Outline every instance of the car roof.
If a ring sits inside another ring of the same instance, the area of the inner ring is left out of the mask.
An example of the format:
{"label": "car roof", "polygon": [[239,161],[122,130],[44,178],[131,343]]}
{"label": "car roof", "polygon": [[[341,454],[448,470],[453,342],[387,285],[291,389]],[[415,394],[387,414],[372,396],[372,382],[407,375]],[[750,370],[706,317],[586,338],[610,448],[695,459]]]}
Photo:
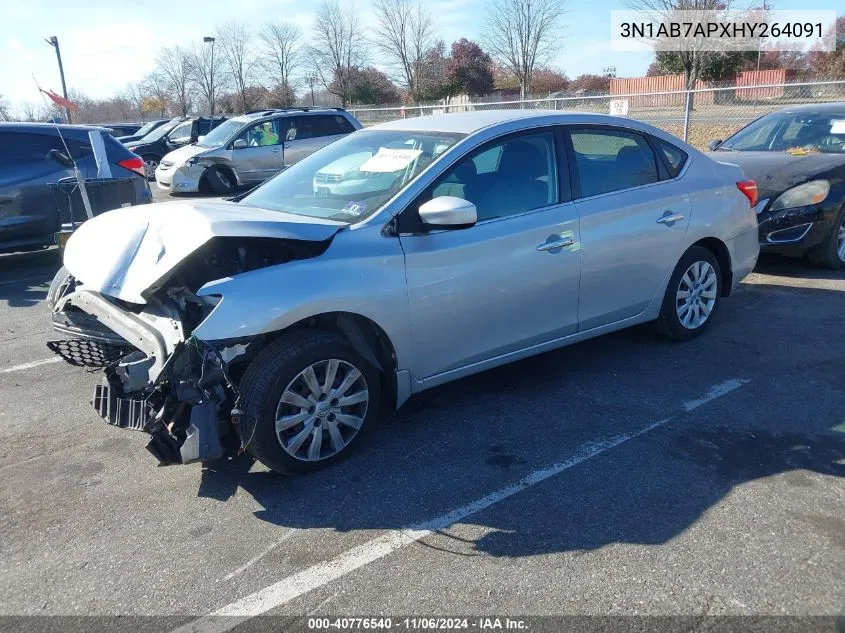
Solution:
{"label": "car roof", "polygon": [[493,109],[480,111],[452,113],[423,116],[396,120],[371,126],[368,130],[400,130],[471,134],[483,129],[499,124],[536,119],[546,119],[548,124],[579,123],[600,123],[632,127],[639,127],[633,119],[590,113],[541,109],[532,110],[518,109]]}
{"label": "car roof", "polygon": [[813,103],[786,107],[782,109],[773,111],[772,113],[807,112],[822,113],[826,114],[831,113],[841,113],[845,116],[845,102],[839,101],[840,102],[817,103]]}
{"label": "car roof", "polygon": [[254,111],[234,117],[231,120],[245,123],[265,118],[269,118],[291,116],[303,116],[324,115],[328,114],[333,115],[344,115],[348,113],[343,109],[317,106],[317,107],[288,108],[268,109]]}
{"label": "car roof", "polygon": [[108,128],[94,125],[80,125],[60,124],[33,122],[0,122],[0,132],[31,132],[54,133],[57,128],[63,133],[71,134],[84,132],[86,134],[91,131],[108,131]]}

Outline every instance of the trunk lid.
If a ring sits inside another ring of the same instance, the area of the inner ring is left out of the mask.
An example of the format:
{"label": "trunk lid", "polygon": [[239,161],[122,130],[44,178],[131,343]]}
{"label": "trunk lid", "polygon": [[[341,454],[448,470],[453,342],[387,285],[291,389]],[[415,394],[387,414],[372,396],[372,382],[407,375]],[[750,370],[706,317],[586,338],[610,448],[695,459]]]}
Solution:
{"label": "trunk lid", "polygon": [[69,239],[64,254],[64,264],[71,274],[88,287],[102,294],[136,304],[146,304],[144,293],[214,236],[259,237],[313,241],[325,241],[346,225],[342,222],[301,216],[222,201],[172,202],[116,209],[85,222]]}

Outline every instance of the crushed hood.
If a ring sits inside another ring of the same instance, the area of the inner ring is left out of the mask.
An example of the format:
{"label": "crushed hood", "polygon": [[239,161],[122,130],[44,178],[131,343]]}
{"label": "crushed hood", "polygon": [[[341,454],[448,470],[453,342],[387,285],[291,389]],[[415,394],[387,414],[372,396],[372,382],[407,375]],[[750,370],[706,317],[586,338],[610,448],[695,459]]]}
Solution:
{"label": "crushed hood", "polygon": [[301,216],[241,205],[233,202],[204,200],[195,202],[172,202],[134,206],[110,211],[85,222],[69,239],[64,255],[64,265],[74,277],[91,289],[106,295],[133,303],[146,304],[143,293],[172,271],[178,264],[213,237],[257,237],[315,241],[325,241],[346,225],[335,221]]}
{"label": "crushed hood", "polygon": [[170,152],[163,157],[162,162],[168,162],[178,166],[190,158],[198,155],[213,149],[209,147],[202,147],[193,143],[192,145],[187,145]]}
{"label": "crushed hood", "polygon": [[823,177],[826,172],[845,164],[845,154],[821,153],[793,154],[786,152],[764,151],[741,151],[737,152],[723,151],[716,151],[706,154],[716,161],[738,165],[748,177],[757,181],[759,199],[769,198],[779,194],[792,187],[818,177]]}

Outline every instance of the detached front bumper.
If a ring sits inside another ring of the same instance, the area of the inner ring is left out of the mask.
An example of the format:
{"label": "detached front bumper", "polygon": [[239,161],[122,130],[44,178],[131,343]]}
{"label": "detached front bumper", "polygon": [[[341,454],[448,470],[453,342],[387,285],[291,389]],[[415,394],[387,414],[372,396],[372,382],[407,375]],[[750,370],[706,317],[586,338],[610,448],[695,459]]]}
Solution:
{"label": "detached front bumper", "polygon": [[[73,364],[81,364],[78,355],[98,360],[94,364],[105,367],[103,381],[95,387],[92,404],[102,418],[114,426],[146,432],[152,437],[147,447],[163,464],[186,463],[217,458],[223,454],[222,437],[226,434],[237,391],[228,376],[228,361],[246,351],[247,344],[225,348],[185,335],[177,306],[153,302],[136,311],[83,286],[61,297],[54,306],[54,328],[80,338],[74,352],[54,342],[49,347]],[[89,351],[79,352],[83,343],[112,351],[96,355]],[[67,358],[76,352],[77,358]]]}

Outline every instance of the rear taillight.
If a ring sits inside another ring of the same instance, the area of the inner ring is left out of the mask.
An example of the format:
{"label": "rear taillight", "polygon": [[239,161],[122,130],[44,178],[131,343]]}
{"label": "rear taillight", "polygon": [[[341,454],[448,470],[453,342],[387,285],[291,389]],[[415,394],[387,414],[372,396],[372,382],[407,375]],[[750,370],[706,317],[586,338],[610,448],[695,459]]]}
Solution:
{"label": "rear taillight", "polygon": [[752,208],[757,204],[757,184],[755,180],[748,180],[740,181],[736,183],[737,188],[747,197]]}
{"label": "rear taillight", "polygon": [[133,156],[133,157],[117,162],[117,165],[134,172],[141,176],[146,176],[143,159],[138,156]]}

